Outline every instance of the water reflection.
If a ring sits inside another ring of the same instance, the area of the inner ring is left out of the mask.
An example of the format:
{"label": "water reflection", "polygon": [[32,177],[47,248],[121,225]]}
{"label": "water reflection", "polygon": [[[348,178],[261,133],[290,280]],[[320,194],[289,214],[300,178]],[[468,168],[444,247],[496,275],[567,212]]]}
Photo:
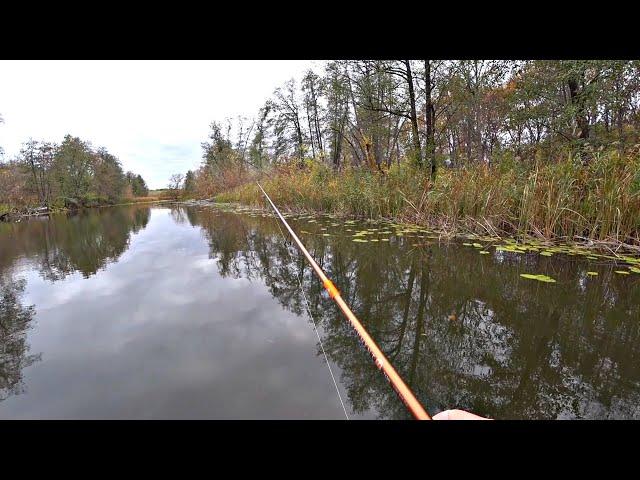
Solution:
{"label": "water reflection", "polygon": [[4,400],[10,396],[22,393],[24,389],[22,372],[26,367],[41,359],[41,354],[30,354],[30,347],[27,342],[26,335],[35,313],[34,305],[28,306],[23,304],[21,299],[26,283],[24,279],[12,280],[0,274],[0,401]]}
{"label": "water reflection", "polygon": [[[139,206],[96,210],[0,226],[0,401],[1,418],[340,418],[341,411],[312,330],[304,323],[306,308],[299,284],[303,286],[329,358],[334,364],[352,416],[408,419],[406,411],[316,279],[301,253],[283,240],[274,217],[233,213],[214,208],[192,207],[152,208]],[[307,247],[431,414],[455,406],[496,418],[639,418],[640,388],[640,277],[612,274],[617,267],[588,263],[582,258],[509,254],[502,251],[480,256],[476,249],[411,237],[391,237],[389,242],[354,243],[344,225],[291,219]],[[519,273],[547,273],[558,281],[554,285],[522,279]],[[585,275],[588,269],[600,273],[596,278]],[[32,328],[37,310],[38,327]]]}
{"label": "water reflection", "polygon": [[66,215],[52,215],[51,218],[43,217],[17,223],[0,223],[0,271],[5,271],[11,268],[14,262],[22,258],[36,264],[42,276],[50,281],[61,280],[71,273],[78,271],[86,278],[94,274],[109,263],[117,260],[127,248],[131,234],[145,228],[149,220],[150,208],[141,206],[129,208],[108,208],[82,211]]}
{"label": "water reflection", "polygon": [[[568,257],[515,256],[499,252],[485,256],[472,249],[451,245],[414,247],[410,238],[394,238],[391,242],[363,245],[346,236],[321,237],[319,228],[303,238],[312,255],[335,282],[346,300],[431,413],[455,406],[496,418],[637,418],[640,387],[640,322],[640,291],[638,279],[614,277],[611,265],[594,266]],[[303,314],[303,300],[297,284],[300,279],[311,303],[312,314],[323,327],[325,349],[342,370],[342,380],[355,411],[375,410],[384,418],[407,418],[406,412],[381,375],[376,371],[333,304],[323,296],[320,286],[299,252],[283,242],[274,219],[204,210],[187,210],[188,221],[205,229],[212,257],[217,257],[221,275],[262,279],[281,304],[297,314]],[[520,272],[552,272],[558,283],[551,286],[521,278]],[[297,231],[314,228],[309,223],[292,221]],[[600,271],[597,278],[586,277],[587,269]]]}
{"label": "water reflection", "polygon": [[128,247],[130,237],[148,224],[150,208],[90,210],[48,217],[39,217],[16,223],[0,223],[0,401],[24,392],[23,369],[42,359],[42,354],[29,354],[30,347],[27,341],[27,334],[35,314],[35,305],[25,306],[21,301],[27,281],[17,275],[17,264],[22,260],[26,261],[27,267],[35,267],[43,278],[52,282],[61,280],[78,270],[85,279],[110,263],[117,260]]}

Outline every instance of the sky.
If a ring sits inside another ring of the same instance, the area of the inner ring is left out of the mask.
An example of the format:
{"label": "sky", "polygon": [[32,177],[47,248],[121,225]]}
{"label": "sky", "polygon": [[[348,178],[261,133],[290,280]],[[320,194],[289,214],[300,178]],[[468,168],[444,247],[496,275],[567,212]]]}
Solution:
{"label": "sky", "polygon": [[202,152],[200,143],[207,140],[210,123],[240,116],[253,117],[275,90],[291,78],[299,80],[307,69],[322,70],[322,62],[301,60],[213,61],[130,61],[0,61],[0,114],[4,120],[0,125],[0,145],[4,150],[4,159],[13,158],[19,151],[22,143],[31,138],[60,143],[67,133],[90,142],[95,147],[105,147],[121,161],[124,170],[141,174],[151,189],[166,187],[172,173],[183,173],[200,165]]}

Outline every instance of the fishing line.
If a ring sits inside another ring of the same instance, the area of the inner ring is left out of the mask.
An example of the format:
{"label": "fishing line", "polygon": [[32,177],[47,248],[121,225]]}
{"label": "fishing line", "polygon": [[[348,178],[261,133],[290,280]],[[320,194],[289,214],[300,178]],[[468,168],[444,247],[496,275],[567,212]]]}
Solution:
{"label": "fishing line", "polygon": [[[430,420],[431,418],[414,394],[400,376],[373,339],[343,299],[340,292],[313,258],[299,238],[284,218],[278,209],[259,183],[257,183],[262,192],[285,227],[313,269],[331,298],[339,307],[351,325],[370,354],[376,366],[383,374],[404,404],[416,419],[425,420]],[[280,231],[284,238],[283,233],[278,222]]]}
{"label": "fishing line", "polygon": [[[299,286],[299,288],[305,301],[307,312],[312,321],[314,328],[317,337],[324,357],[339,400],[347,420],[350,420],[336,381],[326,353],[320,336],[317,327],[316,322],[311,312],[310,305],[302,286],[301,280],[296,276]],[[285,248],[291,262],[295,264],[288,247],[286,238],[276,218],[276,224],[285,243]],[[304,268],[303,270],[303,276],[304,274]]]}

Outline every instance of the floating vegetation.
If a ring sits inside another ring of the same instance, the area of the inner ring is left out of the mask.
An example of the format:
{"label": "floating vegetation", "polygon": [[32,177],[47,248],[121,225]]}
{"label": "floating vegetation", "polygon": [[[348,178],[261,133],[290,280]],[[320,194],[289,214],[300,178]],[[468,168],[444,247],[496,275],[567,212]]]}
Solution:
{"label": "floating vegetation", "polygon": [[520,276],[529,279],[536,280],[547,283],[556,283],[556,280],[546,275],[538,274],[520,274]]}
{"label": "floating vegetation", "polygon": [[[479,254],[486,255],[497,251],[509,254],[535,253],[543,257],[557,256],[572,262],[582,262],[586,265],[609,263],[618,275],[640,274],[640,256],[628,249],[624,254],[620,251],[606,253],[599,245],[597,240],[588,243],[560,244],[552,240],[526,235],[509,238],[483,234],[457,234],[423,226],[385,219],[347,218],[343,215],[323,214],[313,214],[302,211],[296,213],[288,212],[284,214],[285,218],[297,218],[300,234],[351,239],[359,243],[384,242],[403,245],[402,236],[411,241],[407,244],[414,246],[429,245],[429,241],[447,242],[455,239],[456,244],[477,249]],[[261,221],[261,217],[275,217],[263,208],[246,207],[235,203],[216,203],[215,208],[223,212],[233,212],[246,215]],[[597,272],[588,271],[585,276],[593,277],[598,276]],[[571,234],[564,237],[571,240]],[[303,230],[307,227],[313,231]],[[584,270],[589,270],[589,265]]]}
{"label": "floating vegetation", "polygon": [[496,247],[497,252],[498,251],[503,251],[513,253],[524,253],[524,251],[520,249],[510,246],[500,246]]}

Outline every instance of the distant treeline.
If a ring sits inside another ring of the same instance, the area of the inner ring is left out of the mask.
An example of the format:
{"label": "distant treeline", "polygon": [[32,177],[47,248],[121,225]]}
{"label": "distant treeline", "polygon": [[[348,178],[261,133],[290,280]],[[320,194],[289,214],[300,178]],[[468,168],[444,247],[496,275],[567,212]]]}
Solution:
{"label": "distant treeline", "polygon": [[119,159],[102,147],[94,149],[90,143],[67,134],[62,143],[58,144],[30,139],[23,146],[17,157],[0,164],[0,204],[12,207],[20,207],[37,205],[55,207],[74,206],[90,206],[112,204],[123,198],[147,196],[148,188],[143,178],[138,174],[123,171]]}
{"label": "distant treeline", "polygon": [[299,84],[292,80],[276,90],[253,119],[241,118],[221,124],[213,122],[208,140],[203,143],[203,163],[198,171],[190,173],[191,181],[184,188],[205,197],[245,181],[247,173],[286,163],[296,163],[303,166],[311,160],[330,166],[336,171],[352,168],[383,173],[393,165],[407,163],[426,169],[433,180],[439,167],[463,167],[518,162],[531,165],[573,157],[584,164],[602,149],[614,149],[622,154],[640,142],[640,61],[582,61],[426,60],[341,60],[327,62],[322,72],[308,71]]}

